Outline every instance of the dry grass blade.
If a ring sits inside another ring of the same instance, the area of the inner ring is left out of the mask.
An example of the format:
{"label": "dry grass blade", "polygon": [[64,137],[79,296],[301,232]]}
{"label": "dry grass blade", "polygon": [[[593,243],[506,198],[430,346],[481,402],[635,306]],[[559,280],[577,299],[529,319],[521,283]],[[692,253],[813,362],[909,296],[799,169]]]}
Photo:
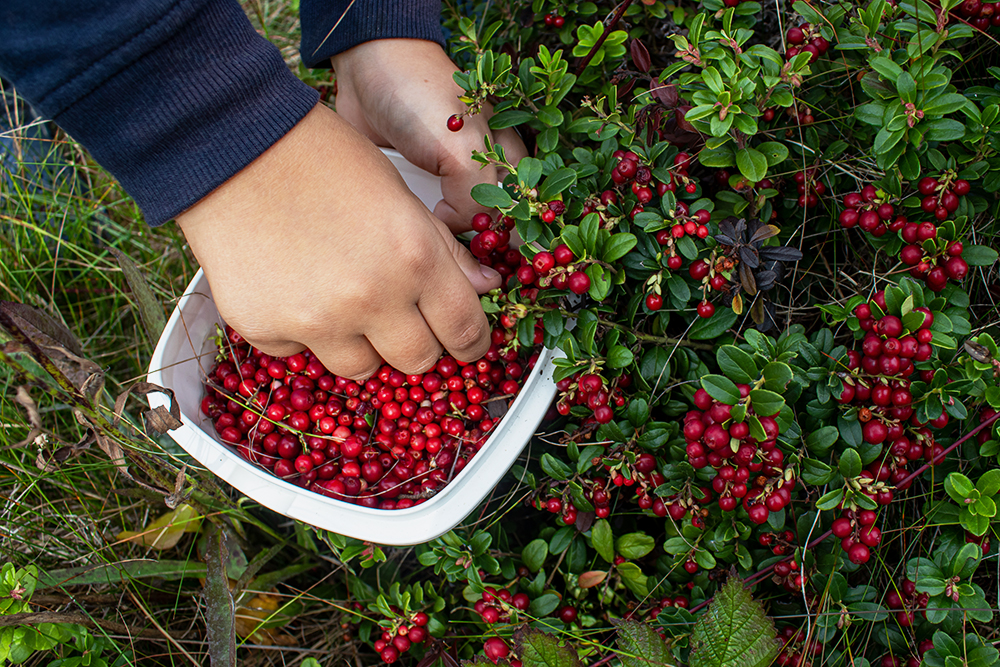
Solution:
{"label": "dry grass blade", "polygon": [[135,299],[135,305],[138,310],[143,327],[151,345],[155,346],[165,326],[166,322],[162,307],[150,288],[145,278],[130,258],[116,248],[110,248],[110,252],[115,256],[125,276],[132,294]]}

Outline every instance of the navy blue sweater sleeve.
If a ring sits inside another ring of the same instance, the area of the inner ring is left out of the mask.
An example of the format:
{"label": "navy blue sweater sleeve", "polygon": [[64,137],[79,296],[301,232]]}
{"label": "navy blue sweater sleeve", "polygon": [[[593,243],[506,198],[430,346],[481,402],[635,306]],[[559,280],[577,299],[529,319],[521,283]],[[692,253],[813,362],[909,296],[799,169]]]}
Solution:
{"label": "navy blue sweater sleeve", "polygon": [[300,0],[300,11],[302,30],[301,54],[304,63],[310,67],[327,66],[330,57],[364,42],[388,38],[417,38],[444,44],[440,15],[441,0]]}
{"label": "navy blue sweater sleeve", "polygon": [[139,203],[149,223],[157,226],[182,212],[241,170],[290,130],[316,103],[319,95],[289,72],[276,48],[256,33],[236,0],[4,0],[0,5],[0,71],[35,108],[81,142]]}

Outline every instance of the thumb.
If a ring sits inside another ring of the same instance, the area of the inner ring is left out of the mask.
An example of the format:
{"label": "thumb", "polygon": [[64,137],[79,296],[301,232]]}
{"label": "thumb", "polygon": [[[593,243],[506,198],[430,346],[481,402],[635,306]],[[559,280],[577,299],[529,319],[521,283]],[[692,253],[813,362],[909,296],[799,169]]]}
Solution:
{"label": "thumb", "polygon": [[501,277],[499,273],[490,267],[480,264],[467,248],[459,242],[446,225],[437,220],[436,227],[443,238],[448,249],[455,261],[466,276],[478,294],[482,294],[501,286]]}

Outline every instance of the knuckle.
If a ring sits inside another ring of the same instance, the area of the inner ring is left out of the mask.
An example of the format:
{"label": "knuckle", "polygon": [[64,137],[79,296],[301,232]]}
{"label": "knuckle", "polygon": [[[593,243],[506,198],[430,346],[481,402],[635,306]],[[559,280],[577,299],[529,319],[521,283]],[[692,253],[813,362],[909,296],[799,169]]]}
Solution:
{"label": "knuckle", "polygon": [[469,362],[479,359],[487,350],[489,346],[489,328],[485,316],[481,316],[473,318],[468,318],[456,323],[456,328],[453,335],[449,337],[446,346],[451,354],[461,361]]}
{"label": "knuckle", "polygon": [[431,369],[440,357],[443,349],[442,346],[435,344],[417,354],[413,355],[408,359],[400,360],[396,363],[388,362],[392,365],[397,368],[405,374],[421,374],[426,372]]}

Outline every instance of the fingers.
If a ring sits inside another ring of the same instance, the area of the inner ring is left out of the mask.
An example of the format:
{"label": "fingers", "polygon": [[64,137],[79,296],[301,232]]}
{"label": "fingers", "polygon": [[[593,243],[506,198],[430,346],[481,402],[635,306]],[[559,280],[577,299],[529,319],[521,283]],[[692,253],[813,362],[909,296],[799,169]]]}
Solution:
{"label": "fingers", "polygon": [[441,235],[446,247],[452,258],[462,272],[477,294],[482,294],[501,286],[501,277],[499,273],[490,267],[482,265],[471,253],[467,248],[458,241],[447,226],[438,223],[437,228]]}
{"label": "fingers", "polygon": [[368,339],[389,365],[407,374],[416,374],[425,372],[433,366],[441,355],[443,347],[432,332],[419,309],[413,303],[406,313],[391,318],[392,322],[390,326],[382,326],[368,333]]}
{"label": "fingers", "polygon": [[356,381],[362,381],[367,379],[379,369],[382,363],[382,357],[367,339],[361,336],[357,336],[347,341],[335,339],[329,339],[315,342],[309,346],[312,351],[327,370],[334,374],[349,378]]}
{"label": "fingers", "polygon": [[[485,209],[473,200],[470,193],[474,186],[483,183],[495,184],[505,176],[506,172],[501,173],[496,167],[490,166],[483,167],[471,159],[471,150],[464,154],[455,156],[440,165],[441,182],[443,199],[434,207],[434,214],[442,220],[455,234],[470,230],[472,216]],[[503,146],[508,162],[515,166],[527,153],[522,141],[513,129],[509,128],[493,132],[494,142]]]}
{"label": "fingers", "polygon": [[454,257],[464,257],[459,261],[442,260],[438,265],[438,278],[427,285],[421,294],[417,305],[423,317],[433,334],[456,359],[465,362],[477,361],[486,353],[490,344],[490,328],[476,293],[467,275],[478,273],[477,283],[499,285],[499,273],[495,281],[489,282],[478,268],[478,263],[444,228],[443,233]]}

